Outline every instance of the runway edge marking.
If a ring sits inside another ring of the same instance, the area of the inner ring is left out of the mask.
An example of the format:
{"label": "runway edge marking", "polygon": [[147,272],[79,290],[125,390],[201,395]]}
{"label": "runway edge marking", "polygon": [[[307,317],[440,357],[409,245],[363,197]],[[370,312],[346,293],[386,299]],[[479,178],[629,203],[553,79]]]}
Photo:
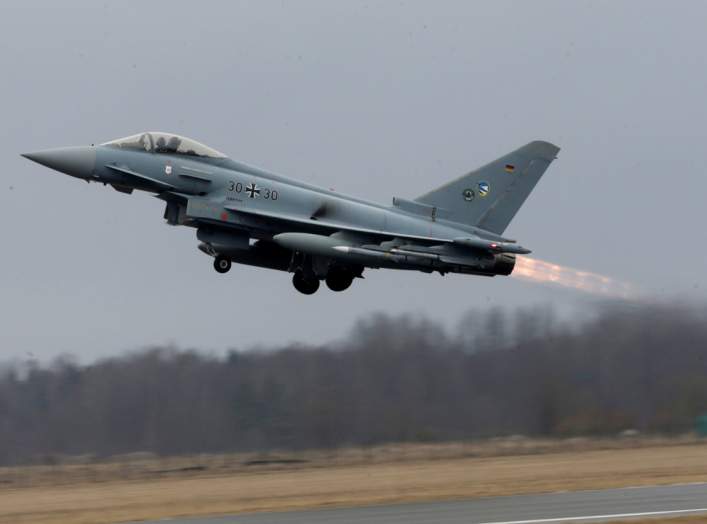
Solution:
{"label": "runway edge marking", "polygon": [[613,519],[630,518],[654,516],[682,514],[697,513],[703,513],[707,512],[707,508],[697,508],[695,509],[673,510],[648,512],[613,514],[585,516],[534,519],[528,520],[502,521],[487,522],[482,524],[535,524],[556,522],[579,521]]}

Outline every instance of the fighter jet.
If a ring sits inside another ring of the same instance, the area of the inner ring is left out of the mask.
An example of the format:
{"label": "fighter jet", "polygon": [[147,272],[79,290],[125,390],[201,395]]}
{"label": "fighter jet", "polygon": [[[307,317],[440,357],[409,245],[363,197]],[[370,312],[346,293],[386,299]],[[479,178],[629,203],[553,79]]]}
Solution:
{"label": "fighter jet", "polygon": [[412,200],[397,197],[387,206],[340,194],[239,162],[194,140],[170,133],[146,132],[96,145],[52,149],[21,155],[37,163],[88,182],[99,182],[127,195],[136,190],[148,192],[165,202],[164,218],[168,224],[195,228],[200,250],[213,258],[215,271],[226,274],[234,262],[293,273],[292,283],[299,292],[309,295],[318,291],[322,279],[332,291],[345,291],[367,268],[410,270],[439,274],[458,273],[485,276],[510,275],[514,268],[516,255],[531,252],[502,235],[560,149],[546,141],[533,141],[485,165]]}

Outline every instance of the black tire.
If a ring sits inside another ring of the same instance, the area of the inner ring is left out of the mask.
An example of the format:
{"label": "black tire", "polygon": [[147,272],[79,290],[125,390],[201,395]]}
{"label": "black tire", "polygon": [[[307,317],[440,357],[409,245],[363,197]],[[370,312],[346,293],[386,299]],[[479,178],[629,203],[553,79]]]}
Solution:
{"label": "black tire", "polygon": [[326,283],[330,290],[337,292],[343,291],[349,288],[353,281],[353,276],[347,272],[337,271],[331,271],[326,278]]}
{"label": "black tire", "polygon": [[217,255],[214,260],[214,269],[219,273],[227,273],[231,268],[232,264],[231,259],[222,255]]}
{"label": "black tire", "polygon": [[300,270],[294,274],[292,282],[294,287],[301,293],[307,295],[311,295],[315,293],[319,289],[320,283],[316,278],[309,278],[304,275]]}

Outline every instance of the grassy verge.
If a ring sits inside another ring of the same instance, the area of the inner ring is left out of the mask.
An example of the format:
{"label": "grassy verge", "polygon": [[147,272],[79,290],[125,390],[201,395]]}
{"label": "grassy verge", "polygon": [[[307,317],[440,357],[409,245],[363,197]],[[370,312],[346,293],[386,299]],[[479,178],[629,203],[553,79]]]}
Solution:
{"label": "grassy verge", "polygon": [[[667,441],[653,439],[605,441],[598,440],[544,441],[512,439],[474,444],[451,444],[420,446],[386,446],[373,449],[258,455],[232,455],[162,459],[146,456],[123,457],[119,462],[10,469],[0,469],[0,523],[96,524],[191,515],[204,515],[269,510],[280,510],[466,498],[542,492],[705,481],[707,477],[707,446],[691,439]],[[686,518],[676,522],[694,522]]]}

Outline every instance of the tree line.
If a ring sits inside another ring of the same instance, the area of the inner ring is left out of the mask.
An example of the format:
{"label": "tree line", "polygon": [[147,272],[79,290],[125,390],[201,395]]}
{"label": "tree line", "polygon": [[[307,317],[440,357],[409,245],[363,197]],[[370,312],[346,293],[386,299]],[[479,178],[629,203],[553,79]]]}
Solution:
{"label": "tree line", "polygon": [[621,303],[603,305],[581,322],[562,321],[548,309],[471,311],[464,316],[456,333],[424,318],[375,314],[358,322],[345,339],[321,346],[290,345],[218,355],[170,347],[154,347],[85,365],[66,355],[47,365],[16,363],[0,367],[0,465],[40,462],[54,455],[94,454],[98,457],[144,450],[163,455],[192,453],[364,446],[393,441],[445,441],[515,434],[553,436],[614,434],[627,429],[665,433],[690,431],[697,416],[707,413],[707,309],[700,305],[649,305]]}

